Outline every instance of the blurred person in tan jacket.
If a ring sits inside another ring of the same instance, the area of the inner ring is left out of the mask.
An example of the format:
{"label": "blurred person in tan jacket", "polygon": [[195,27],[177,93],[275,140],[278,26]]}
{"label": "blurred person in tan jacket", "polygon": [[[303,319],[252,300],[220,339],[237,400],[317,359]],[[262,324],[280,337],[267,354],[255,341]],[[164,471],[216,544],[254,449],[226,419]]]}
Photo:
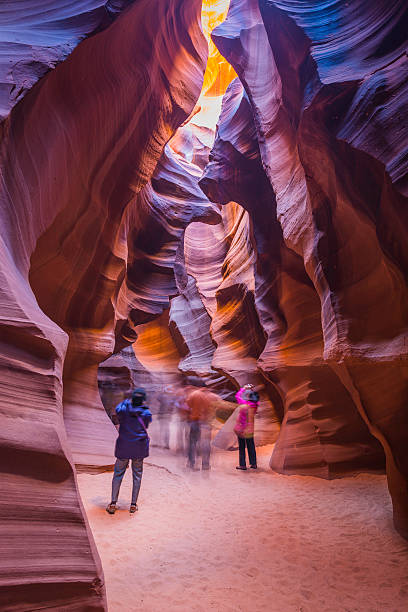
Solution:
{"label": "blurred person in tan jacket", "polygon": [[212,423],[217,408],[227,403],[210,390],[206,388],[204,381],[197,377],[189,377],[187,380],[188,386],[186,390],[186,404],[188,408],[189,435],[188,454],[188,467],[195,469],[196,459],[198,452],[198,447],[200,447],[202,465],[202,469],[206,470],[210,469]]}

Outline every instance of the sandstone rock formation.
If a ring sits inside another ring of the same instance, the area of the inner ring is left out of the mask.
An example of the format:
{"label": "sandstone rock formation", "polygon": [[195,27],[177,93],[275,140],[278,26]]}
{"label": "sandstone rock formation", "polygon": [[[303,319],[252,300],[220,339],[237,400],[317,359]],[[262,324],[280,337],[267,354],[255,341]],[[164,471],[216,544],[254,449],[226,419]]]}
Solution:
{"label": "sandstone rock formation", "polygon": [[[140,386],[147,390],[147,403],[154,414],[158,409],[158,399],[165,386],[179,381],[180,376],[177,372],[177,366],[173,367],[170,372],[163,371],[163,367],[159,372],[150,371],[136,356],[134,349],[131,345],[114,354],[98,366],[98,386],[103,406],[111,419],[115,408],[123,399],[130,396],[133,389]],[[98,472],[113,469],[114,458],[112,445],[105,444],[104,455],[98,460],[94,455],[92,465],[84,467],[83,471],[92,472]],[[150,327],[151,323],[145,326]]]}
{"label": "sandstone rock formation", "polygon": [[[207,376],[213,370],[237,383],[247,382],[264,383],[266,425],[260,424],[260,439],[266,442],[277,438],[273,424],[279,418],[283,425],[271,462],[273,469],[286,473],[304,473],[328,477],[364,469],[382,469],[385,452],[398,529],[404,534],[404,469],[399,438],[393,450],[387,441],[397,435],[385,421],[396,418],[406,436],[403,405],[405,366],[404,342],[406,325],[403,239],[405,230],[403,205],[406,175],[403,140],[398,140],[406,83],[405,59],[401,44],[405,14],[398,2],[373,13],[372,4],[355,9],[322,4],[312,18],[303,5],[294,3],[243,1],[231,3],[227,20],[213,33],[214,42],[239,74],[225,96],[213,151],[200,185],[210,199],[223,205],[220,222],[212,226],[194,223],[187,228],[179,268],[178,297],[171,300],[170,319],[181,359],[179,369]],[[196,137],[189,158],[201,167],[207,153]],[[354,27],[362,40],[345,51],[347,36]],[[332,16],[334,27],[326,30],[315,26],[319,18],[326,24]],[[187,136],[178,134],[179,150],[184,148]]]}
{"label": "sandstone rock formation", "polygon": [[[225,58],[233,65],[244,88],[246,96],[227,92],[215,146],[201,185],[212,200],[224,203],[234,198],[251,212],[257,251],[258,282],[254,298],[268,340],[257,364],[283,395],[285,413],[282,430],[270,465],[282,472],[331,473],[352,466],[381,465],[380,441],[385,452],[396,527],[403,535],[408,536],[408,471],[405,448],[408,427],[406,407],[407,369],[406,204],[406,129],[401,120],[406,103],[407,69],[405,46],[407,13],[402,2],[318,3],[312,7],[302,2],[233,0],[226,21],[215,30],[212,38]],[[248,170],[258,155],[257,170]],[[246,98],[247,111],[238,109]]]}
{"label": "sandstone rock formation", "polygon": [[68,56],[82,39],[107,27],[133,0],[82,0],[70,3],[51,3],[47,0],[38,0],[35,5],[29,0],[24,0],[18,3],[1,3],[0,8],[0,20],[2,35],[0,46],[0,119],[6,117],[11,109],[29,90],[40,78]]}
{"label": "sandstone rock formation", "polygon": [[[1,560],[0,607],[7,609],[105,609],[102,569],[77,493],[74,467],[102,466],[116,435],[99,399],[97,373],[105,405],[114,402],[140,380],[159,385],[154,375],[166,365],[169,379],[197,373],[225,396],[245,381],[262,386],[262,407],[257,425],[258,442],[274,442],[280,432],[271,461],[272,468],[283,473],[304,473],[329,477],[349,471],[382,467],[385,456],[397,530],[408,538],[407,389],[407,171],[406,136],[407,59],[405,49],[407,12],[403,1],[319,2],[232,0],[226,21],[215,30],[206,74],[207,45],[200,26],[199,0],[82,2],[52,8],[42,1],[34,14],[24,0],[12,18],[10,3],[0,9],[7,16],[11,55],[1,65],[1,114],[7,117],[1,125],[0,260],[1,399],[2,511],[1,540],[8,547]],[[216,138],[204,111],[214,116],[230,80],[237,74],[223,98]]]}
{"label": "sandstone rock formation", "polygon": [[[250,264],[250,258],[243,256],[240,264],[236,261],[228,263],[230,268],[236,267],[239,279],[244,283],[243,264],[252,269],[252,283],[246,283],[253,297],[243,315],[247,329],[247,337],[238,334],[239,345],[248,359],[252,350],[252,370],[260,368],[275,385],[279,393],[276,410],[283,416],[280,401],[284,402],[283,426],[274,453],[272,468],[283,473],[303,473],[329,477],[342,472],[380,466],[382,461],[381,447],[371,436],[345,389],[322,358],[323,344],[320,315],[320,301],[306,272],[301,258],[285,245],[276,213],[276,200],[271,185],[262,167],[250,103],[238,78],[230,87],[225,97],[211,160],[200,183],[212,199],[222,202],[239,201],[251,214],[254,249],[251,257],[256,260],[256,268]],[[258,316],[257,328],[267,334],[266,341],[256,343],[256,337],[262,339],[262,332],[253,330],[247,322]],[[228,309],[232,322],[240,321],[236,306]],[[219,316],[229,338],[233,337],[220,308]],[[225,342],[225,365],[234,350]],[[238,251],[241,256],[246,250],[241,246]],[[233,361],[239,364],[239,355]],[[241,371],[251,369],[249,365]]]}
{"label": "sandstone rock formation", "polygon": [[[91,430],[93,453],[113,439],[113,428],[106,417],[97,392],[97,366],[114,350],[114,324],[122,315],[127,283],[126,274],[128,240],[126,220],[132,215],[147,220],[145,191],[167,140],[191,112],[199,94],[205,66],[206,44],[200,28],[200,2],[175,0],[164,3],[144,0],[133,4],[108,27],[80,44],[70,56],[36,84],[13,110],[2,126],[1,163],[2,167],[0,255],[2,330],[1,378],[4,391],[1,402],[3,515],[1,540],[8,543],[1,562],[0,606],[15,609],[48,608],[77,610],[105,608],[101,567],[76,490],[72,451],[87,464]],[[140,251],[138,267],[146,266],[147,277],[163,244],[163,232],[154,240],[147,225],[133,227],[140,241],[133,252],[129,275]],[[115,318],[116,300],[122,299],[120,314]],[[63,418],[71,438],[68,445]],[[35,517],[35,523],[27,523],[26,516]]]}

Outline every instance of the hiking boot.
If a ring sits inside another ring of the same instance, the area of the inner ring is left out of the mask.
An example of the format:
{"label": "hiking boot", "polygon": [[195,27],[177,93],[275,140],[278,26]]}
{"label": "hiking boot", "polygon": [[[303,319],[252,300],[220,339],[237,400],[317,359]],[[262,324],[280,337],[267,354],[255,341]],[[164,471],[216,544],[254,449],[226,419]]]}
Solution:
{"label": "hiking boot", "polygon": [[113,515],[116,511],[117,510],[116,505],[116,503],[110,503],[106,508],[106,510],[108,513]]}

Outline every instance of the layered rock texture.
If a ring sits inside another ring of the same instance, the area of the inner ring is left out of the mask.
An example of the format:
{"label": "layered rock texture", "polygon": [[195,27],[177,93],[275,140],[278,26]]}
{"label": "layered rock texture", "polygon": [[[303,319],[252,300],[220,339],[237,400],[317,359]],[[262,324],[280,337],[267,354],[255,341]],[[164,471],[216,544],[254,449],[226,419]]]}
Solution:
{"label": "layered rock texture", "polygon": [[[100,400],[97,382],[106,408],[111,407],[137,383],[156,389],[194,373],[227,398],[240,385],[251,381],[261,389],[261,408],[256,427],[257,443],[276,442],[270,466],[278,472],[331,477],[360,470],[386,468],[397,530],[408,538],[407,294],[407,57],[406,53],[407,9],[402,1],[319,2],[232,0],[227,14],[225,3],[205,2],[208,30],[228,15],[214,31],[206,71],[207,45],[200,24],[201,3],[197,0],[79,1],[53,7],[49,2],[6,4],[0,9],[5,25],[0,66],[1,133],[0,294],[1,319],[0,404],[2,469],[0,607],[9,610],[39,609],[96,610],[105,608],[103,575],[76,489],[75,470],[103,467],[116,435]],[[224,99],[215,135],[214,119]]]}
{"label": "layered rock texture", "polygon": [[[97,388],[97,366],[115,350],[115,326],[127,332],[126,321],[130,312],[132,324],[156,315],[173,287],[163,253],[170,249],[180,222],[154,208],[169,201],[166,178],[160,168],[152,178],[167,141],[191,112],[200,93],[208,48],[201,30],[199,1],[142,1],[131,4],[106,28],[79,44],[68,58],[47,74],[20,100],[2,126],[1,161],[2,168],[0,253],[1,333],[1,405],[2,500],[0,608],[5,609],[105,609],[105,596],[100,564],[77,493],[73,458],[84,466],[114,442],[114,430],[102,407]],[[196,184],[195,193],[201,194],[182,222],[215,214]],[[169,172],[181,170],[178,160],[171,158]],[[146,297],[148,287],[155,287],[154,295]],[[124,335],[118,330],[118,344]]]}
{"label": "layered rock texture", "polygon": [[40,78],[68,56],[82,39],[109,26],[118,15],[133,1],[131,0],[75,0],[69,3],[39,0],[34,4],[29,0],[23,0],[17,3],[7,2],[0,4],[0,20],[2,35],[0,45],[0,117],[5,118],[11,109],[29,90]]}
{"label": "layered rock texture", "polygon": [[[284,473],[304,473],[330,476],[349,470],[380,467],[385,453],[396,527],[403,535],[408,536],[408,468],[405,447],[408,434],[407,389],[406,184],[406,113],[407,59],[405,51],[408,12],[402,2],[319,3],[232,1],[226,21],[213,31],[213,41],[239,75],[224,97],[214,148],[200,185],[211,200],[227,205],[233,199],[250,213],[255,261],[254,301],[265,343],[260,351],[259,335],[251,332],[251,345],[257,366],[277,389],[282,401],[282,428],[271,461],[271,468]],[[228,327],[229,313],[221,322],[228,330],[228,342],[232,345],[234,334]]]}

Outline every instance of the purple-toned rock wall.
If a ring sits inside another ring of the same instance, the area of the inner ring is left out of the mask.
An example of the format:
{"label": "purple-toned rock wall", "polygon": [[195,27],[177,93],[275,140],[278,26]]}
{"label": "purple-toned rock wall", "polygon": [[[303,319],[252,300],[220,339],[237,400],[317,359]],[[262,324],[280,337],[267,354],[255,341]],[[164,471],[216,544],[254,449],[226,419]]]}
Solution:
{"label": "purple-toned rock wall", "polygon": [[233,198],[250,212],[257,257],[254,300],[267,341],[256,364],[280,392],[284,410],[282,429],[271,460],[272,469],[285,473],[314,473],[328,476],[351,470],[381,467],[385,453],[396,527],[403,535],[408,536],[407,458],[404,441],[407,437],[407,338],[406,233],[407,127],[403,120],[407,107],[406,8],[403,2],[306,3],[232,0],[227,18],[212,34],[214,42],[239,75],[227,91],[210,160],[200,184],[211,200],[225,204]]}
{"label": "purple-toned rock wall", "polygon": [[[225,397],[238,385],[251,381],[261,389],[261,408],[256,425],[257,444],[276,441],[270,465],[275,471],[329,477],[386,466],[397,531],[408,538],[407,387],[407,106],[406,5],[401,0],[317,1],[231,0],[227,19],[213,31],[213,41],[229,64],[212,53],[208,100],[200,99],[208,47],[201,28],[199,0],[80,1],[57,7],[45,1],[1,6],[4,28],[0,65],[1,143],[0,230],[0,418],[2,467],[0,539],[8,544],[0,562],[0,607],[93,610],[106,608],[101,565],[76,491],[75,466],[99,466],[116,435],[99,398],[97,379],[106,405],[141,381],[159,389],[155,368],[165,370],[168,381],[196,373]],[[225,92],[216,132],[203,119],[203,108],[213,109],[234,72],[238,75]]]}
{"label": "purple-toned rock wall", "polygon": [[[8,545],[1,558],[0,607],[10,606],[14,609],[48,608],[77,610],[106,608],[103,579],[99,560],[77,492],[73,461],[86,465],[113,444],[115,431],[102,407],[97,386],[97,367],[115,348],[115,324],[136,310],[152,317],[151,301],[145,306],[143,288],[138,281],[138,296],[132,294],[133,269],[145,267],[147,279],[170,235],[146,194],[153,189],[150,181],[167,141],[191,112],[200,92],[208,49],[200,25],[201,2],[174,0],[165,3],[144,0],[130,5],[105,29],[80,43],[67,58],[30,89],[2,124],[1,161],[2,170],[0,236],[1,371],[2,394],[0,403],[2,470],[1,488],[2,510],[0,540]],[[79,38],[97,24],[93,23],[79,34]],[[58,23],[53,32],[58,39]]]}

